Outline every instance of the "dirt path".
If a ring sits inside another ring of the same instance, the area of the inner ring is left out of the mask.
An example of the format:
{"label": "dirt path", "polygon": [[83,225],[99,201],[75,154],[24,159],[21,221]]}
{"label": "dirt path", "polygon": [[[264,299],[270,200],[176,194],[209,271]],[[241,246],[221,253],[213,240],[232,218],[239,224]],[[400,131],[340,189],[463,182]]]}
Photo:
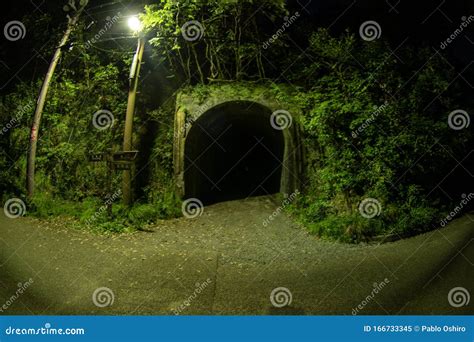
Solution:
{"label": "dirt path", "polygon": [[[206,207],[202,216],[194,219],[183,218],[162,222],[146,232],[111,237],[101,236],[49,224],[30,218],[9,219],[0,215],[0,307],[18,291],[18,282],[23,284],[31,278],[34,282],[0,314],[293,314],[351,314],[354,308],[366,300],[359,314],[414,313],[461,314],[472,313],[472,303],[457,309],[448,304],[448,291],[455,287],[465,287],[472,295],[474,217],[466,216],[456,220],[446,228],[405,240],[379,245],[350,245],[321,241],[299,228],[284,214],[279,214],[273,222],[265,227],[262,223],[278,206],[270,196],[245,200],[221,203]],[[271,290],[283,286],[291,292],[292,304],[283,308],[276,308],[270,301]],[[104,286],[113,292],[114,304],[102,308],[94,305],[92,298],[95,290]],[[374,294],[374,282],[380,290],[367,301],[367,296]]]}

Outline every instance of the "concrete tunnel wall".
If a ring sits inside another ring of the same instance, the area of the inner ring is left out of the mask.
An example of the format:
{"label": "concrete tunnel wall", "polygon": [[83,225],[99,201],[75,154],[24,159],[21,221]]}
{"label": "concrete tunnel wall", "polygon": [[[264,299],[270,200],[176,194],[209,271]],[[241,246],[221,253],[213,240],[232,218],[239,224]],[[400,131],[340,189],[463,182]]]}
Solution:
{"label": "concrete tunnel wall", "polygon": [[[175,179],[177,193],[184,198],[197,197],[205,203],[210,203],[278,192],[288,195],[298,189],[300,184],[302,151],[296,119],[300,111],[290,104],[282,104],[269,94],[268,88],[252,86],[251,92],[247,86],[226,85],[219,87],[213,87],[204,98],[197,96],[191,91],[180,93],[177,98],[174,128],[174,148],[173,152]],[[292,125],[282,130],[278,130],[272,127],[270,122],[271,114],[278,110],[285,110],[291,113]]]}

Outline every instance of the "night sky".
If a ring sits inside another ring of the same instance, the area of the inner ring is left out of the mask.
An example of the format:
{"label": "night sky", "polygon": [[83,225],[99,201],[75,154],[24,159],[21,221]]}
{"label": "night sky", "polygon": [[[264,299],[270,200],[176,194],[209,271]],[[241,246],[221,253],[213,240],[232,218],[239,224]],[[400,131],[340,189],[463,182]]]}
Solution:
{"label": "night sky", "polygon": [[[331,33],[338,34],[347,30],[356,33],[362,23],[368,20],[375,20],[381,25],[383,38],[389,41],[395,58],[396,51],[407,46],[429,45],[434,50],[440,50],[441,43],[447,39],[474,10],[474,2],[466,0],[442,1],[409,1],[339,0],[335,1],[307,0],[289,1],[290,14],[297,11],[302,15],[299,23],[290,28],[291,41],[295,49],[304,52],[309,34],[316,27],[329,28]],[[48,22],[46,26],[52,39],[46,41],[43,33],[27,31],[22,44],[16,44],[5,39],[1,40],[2,47],[0,57],[2,91],[9,89],[14,84],[14,80],[31,80],[43,74],[46,69],[55,44],[58,40],[66,21],[63,1],[22,0],[2,10],[2,26],[13,20],[43,20]],[[100,28],[108,17],[118,12],[125,16],[140,12],[144,4],[150,4],[154,1],[123,1],[90,1],[83,17],[87,24],[87,31],[92,33]],[[474,25],[468,25],[463,34],[444,50],[450,61],[467,81],[473,72],[473,68],[470,64],[474,55]],[[107,47],[121,51],[133,51],[135,42],[126,38],[130,34],[124,21],[123,25],[116,25],[102,37]],[[51,18],[45,19],[47,13]]]}

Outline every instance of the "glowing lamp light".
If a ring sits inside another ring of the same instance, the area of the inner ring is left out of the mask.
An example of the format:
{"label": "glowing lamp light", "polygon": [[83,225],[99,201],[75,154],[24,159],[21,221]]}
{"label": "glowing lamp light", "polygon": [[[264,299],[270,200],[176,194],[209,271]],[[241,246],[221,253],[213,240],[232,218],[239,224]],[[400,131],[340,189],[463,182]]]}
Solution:
{"label": "glowing lamp light", "polygon": [[128,19],[128,25],[131,30],[135,32],[137,32],[141,31],[142,27],[142,23],[141,22],[138,18],[139,17],[133,16]]}

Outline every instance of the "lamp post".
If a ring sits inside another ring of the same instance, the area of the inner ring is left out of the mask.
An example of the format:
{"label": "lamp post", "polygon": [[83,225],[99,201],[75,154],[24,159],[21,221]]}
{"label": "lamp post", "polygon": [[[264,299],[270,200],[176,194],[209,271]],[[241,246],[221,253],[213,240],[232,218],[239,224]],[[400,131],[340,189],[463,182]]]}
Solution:
{"label": "lamp post", "polygon": [[[138,35],[138,40],[137,49],[133,58],[129,78],[129,86],[128,99],[125,122],[123,146],[123,151],[126,152],[132,151],[132,142],[133,120],[138,82],[141,63],[144,50],[145,41],[141,33],[142,27],[142,22],[135,16],[129,18],[128,25],[132,31]],[[123,183],[122,187],[124,204],[128,206],[132,204],[132,170],[128,169],[123,171]]]}

